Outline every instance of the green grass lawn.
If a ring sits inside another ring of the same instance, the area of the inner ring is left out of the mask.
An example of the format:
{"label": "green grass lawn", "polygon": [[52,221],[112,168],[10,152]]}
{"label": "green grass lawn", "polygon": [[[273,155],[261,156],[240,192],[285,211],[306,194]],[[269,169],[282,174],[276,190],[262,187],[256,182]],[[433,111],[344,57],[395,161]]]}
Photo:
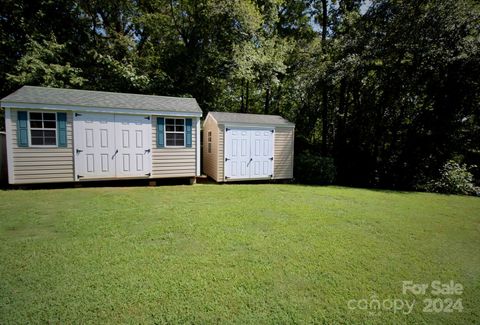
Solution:
{"label": "green grass lawn", "polygon": [[[480,322],[480,198],[380,191],[332,187],[313,187],[290,185],[197,185],[183,186],[0,191],[0,323],[251,323],[363,323],[472,324]],[[402,294],[402,280],[418,283],[445,282],[452,280],[463,285],[463,294],[456,296],[434,296],[428,289],[426,295]],[[422,312],[425,298],[462,299],[463,312]],[[391,310],[387,302],[381,310],[363,308],[357,301],[375,299],[381,301],[405,300],[417,302],[409,314]]]}

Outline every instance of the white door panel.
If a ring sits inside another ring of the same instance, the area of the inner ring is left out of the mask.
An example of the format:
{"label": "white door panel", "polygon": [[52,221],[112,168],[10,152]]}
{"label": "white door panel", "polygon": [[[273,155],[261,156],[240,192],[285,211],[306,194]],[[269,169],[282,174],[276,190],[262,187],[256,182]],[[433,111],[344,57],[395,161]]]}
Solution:
{"label": "white door panel", "polygon": [[150,119],[142,116],[115,115],[115,130],[117,142],[118,154],[119,157],[116,160],[116,165],[117,177],[150,176],[148,175],[151,171],[151,124]]}
{"label": "white door panel", "polygon": [[255,130],[251,132],[252,141],[251,139],[253,161],[252,178],[258,178],[271,177],[272,173],[273,157],[273,132],[270,130]]}
{"label": "white door panel", "polygon": [[225,174],[226,178],[237,179],[262,178],[268,178],[272,177],[273,165],[273,129],[247,129],[237,128],[235,129],[226,129],[225,138]]}
{"label": "white door panel", "polygon": [[226,160],[225,165],[226,171],[226,175],[230,175],[231,178],[250,178],[249,170],[250,158],[251,160],[250,151],[250,135],[248,130],[233,129],[228,131],[228,136],[226,137],[228,145],[226,145]]}
{"label": "white door panel", "polygon": [[80,113],[75,113],[74,119],[75,168],[78,179],[93,178],[101,178],[150,176],[151,170],[151,126],[150,117],[112,114]]}
{"label": "white door panel", "polygon": [[76,113],[74,117],[74,123],[75,163],[77,176],[81,178],[104,178],[115,177],[115,161],[113,156],[115,151],[114,144],[115,140],[114,125],[114,116],[111,114],[104,114]]}

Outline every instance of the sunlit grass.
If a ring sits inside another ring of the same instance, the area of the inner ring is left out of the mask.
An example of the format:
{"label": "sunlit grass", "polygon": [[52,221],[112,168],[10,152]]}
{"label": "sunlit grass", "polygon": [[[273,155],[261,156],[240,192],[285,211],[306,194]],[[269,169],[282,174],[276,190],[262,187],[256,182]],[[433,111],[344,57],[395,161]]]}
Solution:
{"label": "sunlit grass", "polygon": [[[291,185],[197,185],[148,188],[94,188],[54,190],[0,191],[0,323],[50,322],[55,323],[296,323],[419,323],[472,324],[480,320],[480,199],[470,197],[377,191],[332,187],[310,187]],[[422,313],[424,296],[402,295],[402,282],[406,280],[427,284],[434,280],[460,282],[465,289],[461,297],[464,309],[462,313]],[[380,299],[417,299],[417,305],[410,315],[385,310],[378,313],[348,308],[348,300],[373,297]]]}

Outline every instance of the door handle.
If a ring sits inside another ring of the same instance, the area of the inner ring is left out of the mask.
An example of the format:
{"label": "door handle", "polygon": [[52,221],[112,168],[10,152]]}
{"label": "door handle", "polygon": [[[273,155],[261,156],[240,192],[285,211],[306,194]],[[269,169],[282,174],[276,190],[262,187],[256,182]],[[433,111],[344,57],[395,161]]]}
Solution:
{"label": "door handle", "polygon": [[112,157],[112,161],[118,153],[118,148],[113,155]]}
{"label": "door handle", "polygon": [[250,158],[250,159],[246,166],[248,167],[251,162],[252,162],[253,158]]}

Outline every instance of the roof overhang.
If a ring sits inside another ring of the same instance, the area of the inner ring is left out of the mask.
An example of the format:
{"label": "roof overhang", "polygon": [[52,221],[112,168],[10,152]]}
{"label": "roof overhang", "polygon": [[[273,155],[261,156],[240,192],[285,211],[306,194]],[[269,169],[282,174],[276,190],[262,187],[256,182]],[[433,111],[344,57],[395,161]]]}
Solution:
{"label": "roof overhang", "polygon": [[233,127],[238,127],[259,128],[270,128],[274,127],[281,128],[295,128],[295,124],[290,122],[288,123],[258,123],[236,122],[222,121],[218,121],[214,116],[214,115],[209,112],[206,117],[204,121],[204,123],[209,119],[211,118],[218,125]]}
{"label": "roof overhang", "polygon": [[152,110],[144,109],[146,110],[136,109],[117,108],[103,107],[97,107],[69,105],[45,104],[41,104],[23,103],[3,101],[1,103],[1,107],[6,108],[31,109],[51,110],[62,111],[78,111],[100,113],[115,113],[119,114],[142,115],[157,115],[166,116],[197,117],[201,117],[203,113],[199,112],[192,112],[170,111]]}
{"label": "roof overhang", "polygon": [[222,125],[226,127],[241,128],[291,128],[295,128],[295,124],[265,124],[245,123],[241,123],[221,122],[223,123],[218,123],[218,125]]}

